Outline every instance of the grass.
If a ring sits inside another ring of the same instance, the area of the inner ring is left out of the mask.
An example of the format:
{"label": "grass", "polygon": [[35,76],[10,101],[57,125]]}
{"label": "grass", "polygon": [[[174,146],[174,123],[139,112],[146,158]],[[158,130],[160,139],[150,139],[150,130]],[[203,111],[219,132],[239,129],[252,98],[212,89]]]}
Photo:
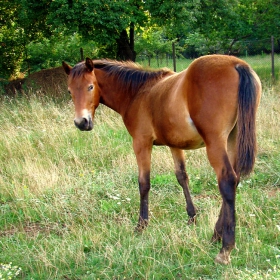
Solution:
{"label": "grass", "polygon": [[266,86],[257,116],[259,151],[254,173],[248,178],[242,181],[237,193],[237,224],[236,233],[237,249],[232,252],[232,263],[228,266],[215,265],[213,260],[220,247],[209,242],[221,203],[214,174],[206,158],[204,149],[186,152],[186,160],[194,202],[199,211],[197,226],[188,226],[183,195],[173,173],[173,161],[166,147],[155,147],[153,153],[150,206],[151,221],[146,231],[141,235],[133,233],[138,217],[139,199],[137,181],[137,165],[132,149],[131,140],[119,116],[105,107],[100,107],[97,111],[94,130],[89,133],[78,131],[73,124],[73,106],[70,101],[56,102],[49,98],[31,95],[15,99],[3,97],[0,106],[0,245],[0,279],[183,279],[280,279],[280,216],[279,212],[280,190],[280,85]]}

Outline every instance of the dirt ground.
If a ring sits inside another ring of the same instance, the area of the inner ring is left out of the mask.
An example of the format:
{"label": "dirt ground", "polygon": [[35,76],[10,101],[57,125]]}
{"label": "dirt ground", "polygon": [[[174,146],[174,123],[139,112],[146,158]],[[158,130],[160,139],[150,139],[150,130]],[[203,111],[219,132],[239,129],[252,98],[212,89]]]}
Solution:
{"label": "dirt ground", "polygon": [[27,77],[22,79],[18,79],[11,81],[3,87],[6,95],[12,96],[16,96],[21,94],[24,95],[34,94],[39,95],[47,95],[53,97],[61,97],[67,93],[67,76],[64,71],[62,67],[55,67],[57,68],[52,68],[39,71],[31,74]]}

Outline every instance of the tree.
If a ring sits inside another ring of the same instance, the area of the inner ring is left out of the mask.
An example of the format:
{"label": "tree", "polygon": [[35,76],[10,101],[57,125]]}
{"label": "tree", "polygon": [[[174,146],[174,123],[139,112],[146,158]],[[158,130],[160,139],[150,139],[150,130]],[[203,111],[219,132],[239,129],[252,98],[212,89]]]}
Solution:
{"label": "tree", "polygon": [[179,39],[191,31],[196,21],[196,17],[199,12],[199,0],[172,0],[168,1],[164,0],[145,0],[146,8],[149,12],[151,19],[151,23],[164,28],[165,29],[165,33],[170,40]]}
{"label": "tree", "polygon": [[[238,51],[241,39],[254,40],[261,40],[274,35],[277,42],[280,38],[280,7],[279,0],[254,0],[168,0],[116,0],[112,1],[104,0],[17,0],[10,1],[6,0],[1,0],[0,11],[0,45],[1,75],[6,76],[18,70],[20,65],[25,64],[24,69],[30,68],[28,64],[31,60],[29,51],[32,49],[35,55],[35,49],[30,48],[30,43],[42,42],[46,43],[51,54],[51,43],[64,40],[68,36],[78,36],[81,42],[94,42],[94,52],[97,56],[125,60],[135,60],[136,54],[134,43],[134,33],[140,34],[139,30],[149,33],[149,28],[154,28],[149,40],[144,37],[137,43],[142,42],[150,50],[160,42],[158,48],[165,47],[166,42],[177,40],[188,49],[191,56],[217,52],[234,53]],[[260,43],[259,49],[269,51],[269,46]]]}
{"label": "tree", "polygon": [[44,38],[39,41],[35,41],[28,44],[27,48],[29,67],[30,72],[33,72],[61,65],[61,61],[64,60],[71,64],[71,65],[75,64],[82,59],[81,54],[81,45],[83,50],[83,55],[91,57],[95,57],[97,48],[95,48],[95,43],[91,40],[83,40],[81,36],[77,33],[75,33],[71,36],[67,36],[63,34],[56,34],[48,39]]}
{"label": "tree", "polygon": [[[245,40],[263,40],[269,38],[273,35],[280,39],[280,3],[276,0],[270,0],[266,1],[258,0],[254,1],[248,0],[219,0],[215,1],[209,0],[201,0],[199,4],[200,13],[196,13],[196,22],[186,40],[186,45],[194,45],[199,55],[208,53],[225,52],[223,53],[235,54],[240,51],[240,41]],[[261,45],[259,51],[265,48],[265,45]]]}
{"label": "tree", "polygon": [[270,0],[266,1],[260,0],[253,1],[249,0],[185,0],[172,0],[168,1],[164,0],[146,0],[146,6],[151,16],[152,23],[163,27],[167,36],[171,39],[176,39],[182,43],[185,42],[185,45],[193,55],[193,47],[196,51],[196,55],[221,52],[235,54],[239,52],[242,46],[240,42],[245,39],[248,40],[263,40],[263,44],[259,44],[259,51],[268,48],[266,39],[273,35],[277,38],[280,38],[280,3],[276,0]]}
{"label": "tree", "polygon": [[[17,24],[13,20],[15,17],[17,6],[15,3],[11,3],[7,0],[1,2],[0,9],[0,54],[1,76],[4,77],[8,74],[15,72],[17,67],[14,61],[21,60],[21,55],[22,51],[19,42],[18,38],[20,37],[21,30],[18,30]],[[15,33],[18,36],[14,36]]]}
{"label": "tree", "polygon": [[172,41],[168,40],[164,33],[163,29],[156,26],[152,26],[154,27],[147,28],[143,31],[136,34],[135,47],[138,56],[141,56],[141,59],[148,59],[150,66],[150,59],[154,57],[156,57],[162,59],[166,54],[167,53],[172,53]]}
{"label": "tree", "polygon": [[[1,71],[3,76],[7,76],[18,71],[20,63],[23,59],[27,57],[26,52],[26,47],[29,43],[42,37],[50,35],[49,25],[46,25],[45,1],[25,0],[19,0],[9,1],[5,0],[1,2],[0,31],[0,45]],[[35,13],[31,12],[33,8],[37,12]]]}
{"label": "tree", "polygon": [[53,28],[59,28],[62,24],[67,28],[69,33],[76,31],[83,35],[84,37],[93,39],[101,50],[105,50],[108,57],[126,60],[135,60],[134,39],[134,31],[136,26],[144,26],[147,16],[144,11],[143,2],[140,0],[132,0],[124,1],[118,0],[114,1],[98,0],[87,1],[85,0],[76,1],[72,0],[58,0],[50,3],[48,15],[48,22],[53,25]]}
{"label": "tree", "polygon": [[30,42],[43,41],[43,37],[50,40],[55,37],[58,40],[65,35],[72,36],[77,33],[83,36],[84,40],[97,42],[94,46],[98,49],[100,56],[125,60],[135,60],[136,54],[134,48],[134,29],[141,25],[145,25],[147,15],[144,11],[142,0],[116,1],[94,0],[90,1],[82,0],[59,0],[55,1],[49,0],[15,0],[11,2],[7,0],[2,0],[0,8],[1,13],[0,18],[0,42],[1,72],[3,76],[8,76],[18,70],[23,61],[28,62],[27,46]]}

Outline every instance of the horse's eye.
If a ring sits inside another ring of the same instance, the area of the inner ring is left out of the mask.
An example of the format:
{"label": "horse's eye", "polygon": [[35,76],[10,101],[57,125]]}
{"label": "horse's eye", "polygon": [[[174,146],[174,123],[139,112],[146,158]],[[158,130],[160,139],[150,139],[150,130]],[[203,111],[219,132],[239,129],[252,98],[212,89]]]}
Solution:
{"label": "horse's eye", "polygon": [[70,89],[69,91],[68,89],[68,94],[71,95]]}
{"label": "horse's eye", "polygon": [[88,91],[92,91],[94,87],[95,86],[91,85],[88,87]]}

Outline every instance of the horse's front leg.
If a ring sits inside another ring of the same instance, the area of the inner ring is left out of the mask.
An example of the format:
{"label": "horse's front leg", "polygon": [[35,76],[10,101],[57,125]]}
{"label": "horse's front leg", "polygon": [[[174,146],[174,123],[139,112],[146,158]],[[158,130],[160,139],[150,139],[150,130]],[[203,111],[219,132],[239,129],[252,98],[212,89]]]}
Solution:
{"label": "horse's front leg", "polygon": [[150,176],[151,156],[152,144],[137,140],[134,140],[133,145],[134,151],[136,156],[138,167],[139,176],[138,177],[140,197],[140,210],[138,223],[136,229],[138,231],[142,231],[146,227],[148,223],[149,213],[149,200],[150,180]]}

